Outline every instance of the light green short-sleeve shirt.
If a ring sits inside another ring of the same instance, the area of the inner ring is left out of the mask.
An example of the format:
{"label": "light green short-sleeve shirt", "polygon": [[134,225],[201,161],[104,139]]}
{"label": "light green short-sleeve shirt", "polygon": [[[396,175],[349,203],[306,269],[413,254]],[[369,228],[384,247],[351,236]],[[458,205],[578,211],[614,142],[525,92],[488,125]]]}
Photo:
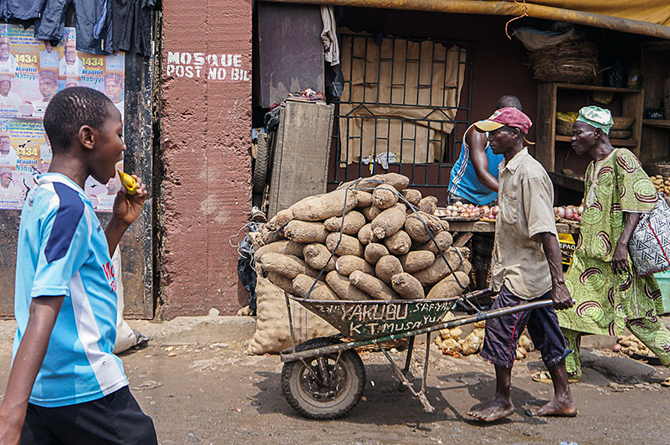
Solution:
{"label": "light green short-sleeve shirt", "polygon": [[508,162],[504,161],[499,165],[499,202],[500,210],[496,221],[495,242],[492,265],[491,290],[500,291],[504,284],[518,298],[533,299],[541,296],[553,288],[548,264],[539,235],[548,232],[557,235],[553,209],[554,194],[552,182],[542,165],[530,155],[525,147]]}

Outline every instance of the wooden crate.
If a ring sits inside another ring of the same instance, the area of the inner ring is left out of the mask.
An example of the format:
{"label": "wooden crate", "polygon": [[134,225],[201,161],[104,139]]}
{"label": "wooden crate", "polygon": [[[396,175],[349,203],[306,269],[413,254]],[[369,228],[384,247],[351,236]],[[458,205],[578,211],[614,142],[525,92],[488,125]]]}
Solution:
{"label": "wooden crate", "polygon": [[268,218],[305,197],[326,192],[329,155],[332,133],[334,106],[323,103],[303,102],[288,100],[285,109],[281,111],[279,126],[274,137],[268,201]]}

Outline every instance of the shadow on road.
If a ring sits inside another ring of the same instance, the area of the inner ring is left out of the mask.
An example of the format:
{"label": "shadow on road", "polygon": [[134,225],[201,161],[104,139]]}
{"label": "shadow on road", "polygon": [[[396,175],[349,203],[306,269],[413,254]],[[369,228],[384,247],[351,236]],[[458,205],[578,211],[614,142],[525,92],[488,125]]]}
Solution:
{"label": "shadow on road", "polygon": [[[495,390],[495,381],[491,376],[481,372],[470,372],[436,376],[438,380],[447,384],[438,388],[428,385],[427,392],[428,399],[435,409],[434,413],[425,413],[420,402],[407,390],[400,390],[401,384],[388,365],[382,364],[366,364],[367,381],[364,395],[359,403],[346,417],[334,422],[345,422],[362,425],[391,426],[403,425],[419,430],[425,425],[435,422],[464,422],[476,426],[487,425],[468,418],[463,410],[455,408],[464,404],[463,400],[472,398],[481,402],[474,407],[479,406],[491,398]],[[253,403],[258,414],[282,414],[295,419],[303,419],[298,413],[294,412],[284,398],[281,389],[281,373],[255,371],[257,378],[254,385],[258,390]],[[520,423],[518,419],[522,419],[521,423],[534,425],[544,423],[545,420],[527,417],[524,412],[527,406],[542,406],[546,401],[539,400],[526,391],[513,387],[512,394],[518,416],[499,420],[494,424]],[[420,377],[414,377],[412,383],[416,389],[420,388],[421,381]],[[461,402],[453,405],[448,399]]]}

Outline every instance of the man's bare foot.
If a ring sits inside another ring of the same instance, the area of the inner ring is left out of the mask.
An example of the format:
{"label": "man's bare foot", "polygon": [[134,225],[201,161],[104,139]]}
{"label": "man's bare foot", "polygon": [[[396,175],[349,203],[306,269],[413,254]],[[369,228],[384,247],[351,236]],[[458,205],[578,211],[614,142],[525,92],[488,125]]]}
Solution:
{"label": "man's bare foot", "polygon": [[480,408],[466,413],[469,416],[479,421],[488,422],[492,422],[502,418],[507,417],[514,413],[514,407],[512,403],[508,401],[498,399],[494,399]]}
{"label": "man's bare foot", "polygon": [[534,409],[532,408],[526,410],[526,414],[531,417],[549,416],[562,417],[575,417],[578,415],[578,411],[572,401],[557,402],[556,400],[552,400],[552,401],[539,408]]}

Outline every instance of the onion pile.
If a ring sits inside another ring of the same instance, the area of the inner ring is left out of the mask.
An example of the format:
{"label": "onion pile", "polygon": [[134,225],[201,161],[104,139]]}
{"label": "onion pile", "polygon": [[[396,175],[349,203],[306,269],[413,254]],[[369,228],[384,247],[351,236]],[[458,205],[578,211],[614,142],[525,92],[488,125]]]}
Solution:
{"label": "onion pile", "polygon": [[500,206],[496,205],[489,208],[488,206],[483,206],[483,209],[486,209],[486,212],[484,214],[483,219],[495,220],[499,212],[499,207]]}
{"label": "onion pile", "polygon": [[437,209],[435,213],[436,216],[452,217],[461,218],[470,218],[483,216],[484,212],[482,208],[472,204],[465,204],[457,200],[453,205],[450,205],[443,209]]}
{"label": "onion pile", "polygon": [[581,221],[581,217],[584,210],[584,206],[567,205],[569,206],[554,207],[554,212],[556,220],[563,219],[568,220]]}

